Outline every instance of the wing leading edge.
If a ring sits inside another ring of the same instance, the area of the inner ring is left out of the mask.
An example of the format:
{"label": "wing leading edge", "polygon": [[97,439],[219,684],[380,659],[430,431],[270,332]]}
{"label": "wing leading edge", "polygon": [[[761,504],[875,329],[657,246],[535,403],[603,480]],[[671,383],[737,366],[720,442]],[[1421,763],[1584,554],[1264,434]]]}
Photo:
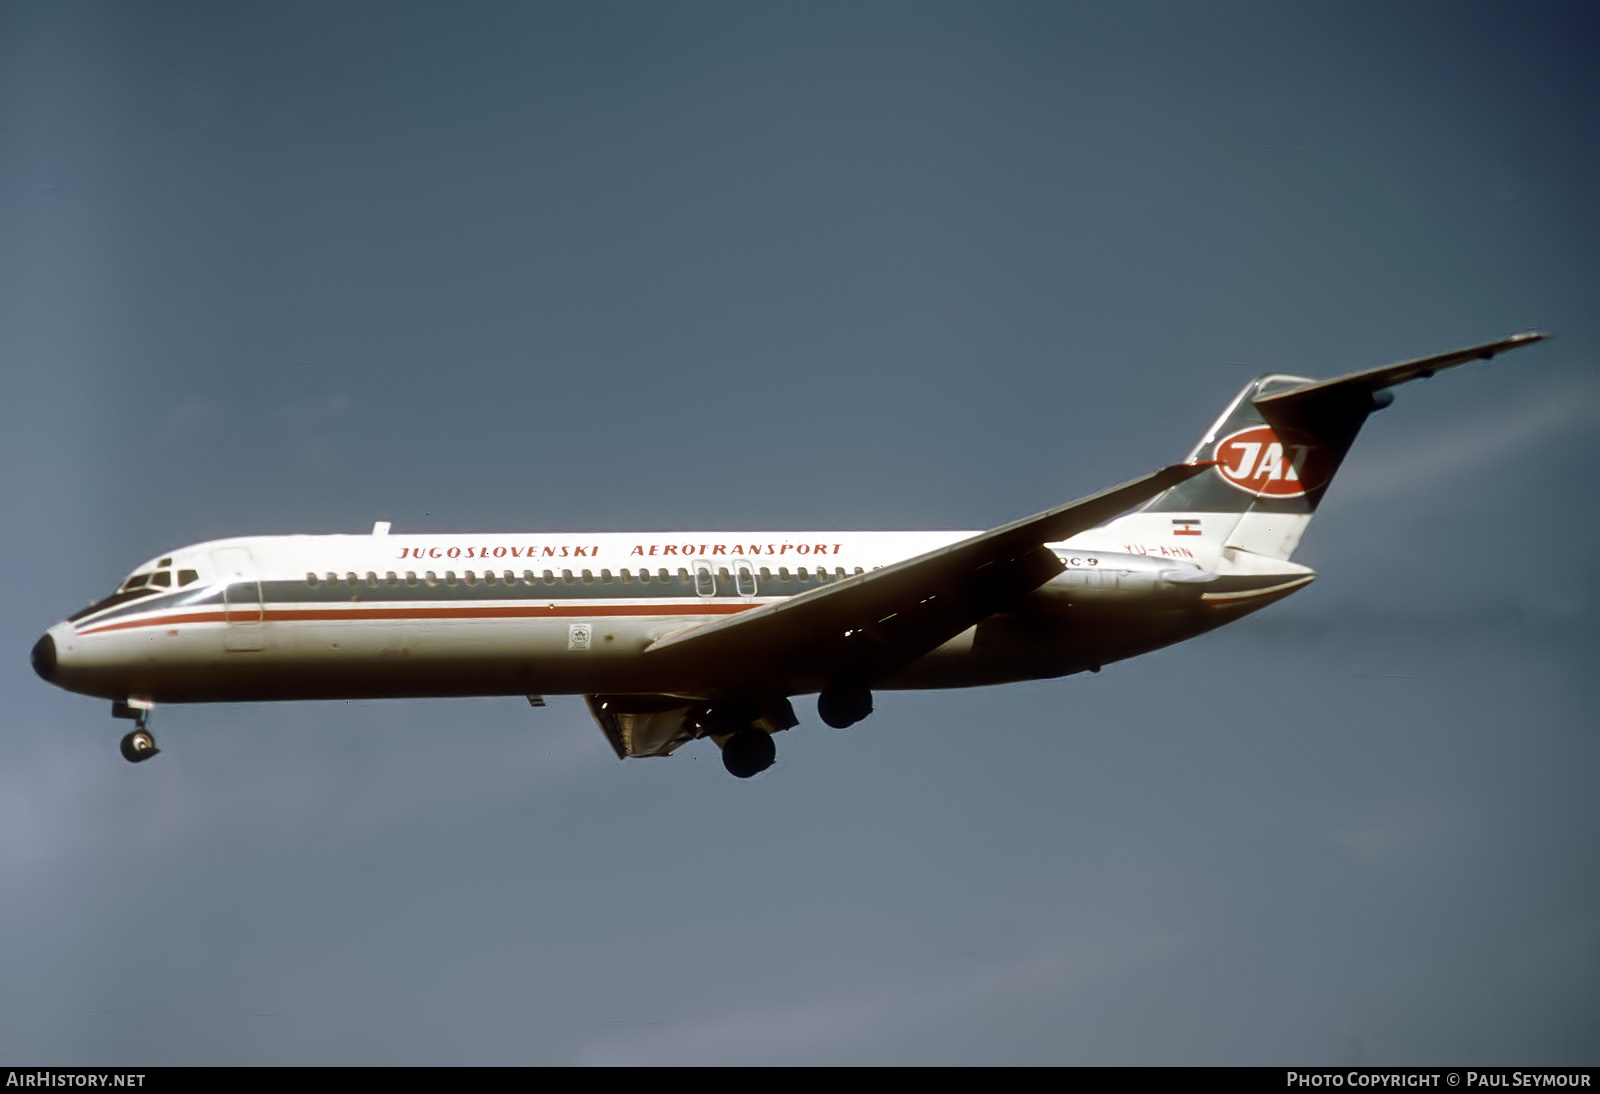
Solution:
{"label": "wing leading edge", "polygon": [[1059,574],[1064,567],[1045,544],[1061,541],[1096,526],[1210,467],[1210,463],[1178,464],[1090,496],[992,529],[941,549],[658,640],[644,654],[651,658],[684,660],[684,671],[698,677],[702,686],[734,695],[759,688],[774,694],[797,694],[843,680],[867,684],[927,653]]}

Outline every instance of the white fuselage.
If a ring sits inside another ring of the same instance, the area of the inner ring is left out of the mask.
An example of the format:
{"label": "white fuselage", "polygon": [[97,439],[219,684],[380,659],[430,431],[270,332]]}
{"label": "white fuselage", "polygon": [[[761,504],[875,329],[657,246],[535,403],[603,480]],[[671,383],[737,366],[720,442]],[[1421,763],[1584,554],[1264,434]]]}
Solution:
{"label": "white fuselage", "polygon": [[[430,535],[288,535],[221,540],[180,549],[143,565],[116,595],[52,629],[54,683],[89,695],[154,703],[281,699],[612,693],[706,694],[716,687],[680,661],[656,663],[640,654],[667,635],[834,583],[962,540],[965,532],[673,533]],[[964,632],[876,687],[962,687],[1072,673],[1178,641],[1251,611],[1309,581],[1309,571],[1250,574],[1220,558],[1201,558],[1166,522],[1132,515],[1053,547],[1066,570],[1016,608]],[[778,695],[820,690],[827,682],[800,677],[770,681]]]}

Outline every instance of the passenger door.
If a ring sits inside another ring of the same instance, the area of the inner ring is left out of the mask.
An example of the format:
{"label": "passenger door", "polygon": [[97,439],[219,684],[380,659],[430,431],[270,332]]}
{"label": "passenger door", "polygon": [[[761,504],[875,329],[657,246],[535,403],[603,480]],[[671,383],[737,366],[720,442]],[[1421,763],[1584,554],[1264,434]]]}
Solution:
{"label": "passenger door", "polygon": [[224,584],[224,601],[226,621],[224,644],[226,650],[241,652],[259,651],[265,649],[265,627],[263,599],[256,568],[248,547],[228,547],[212,550],[212,560],[217,569],[217,580]]}

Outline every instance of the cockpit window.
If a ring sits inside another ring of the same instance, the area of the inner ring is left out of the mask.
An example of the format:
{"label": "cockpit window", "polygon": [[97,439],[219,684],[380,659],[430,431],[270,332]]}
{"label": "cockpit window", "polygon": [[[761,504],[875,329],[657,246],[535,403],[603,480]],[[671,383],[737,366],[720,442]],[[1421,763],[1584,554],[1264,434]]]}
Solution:
{"label": "cockpit window", "polygon": [[134,588],[124,588],[68,617],[68,622],[75,622],[91,614],[143,597],[155,594],[159,590],[147,586]]}
{"label": "cockpit window", "polygon": [[[94,603],[69,617],[69,621],[75,622],[87,616],[146,596],[150,596],[173,587],[184,587],[199,581],[199,573],[193,569],[177,570],[175,582],[171,569],[158,569],[136,573],[127,578],[113,594]],[[172,563],[171,557],[159,560],[158,567],[170,567]]]}

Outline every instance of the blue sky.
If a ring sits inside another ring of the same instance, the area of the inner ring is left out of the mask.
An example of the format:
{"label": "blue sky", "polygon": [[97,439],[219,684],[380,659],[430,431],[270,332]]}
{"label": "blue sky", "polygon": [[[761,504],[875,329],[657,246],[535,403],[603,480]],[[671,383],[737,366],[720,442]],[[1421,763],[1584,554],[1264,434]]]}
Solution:
{"label": "blue sky", "polygon": [[[4,489],[6,762],[0,766],[0,1059],[38,1063],[1595,1063],[1600,968],[1593,497],[1599,418],[1595,14],[1581,4],[404,4],[16,4],[0,8],[0,489]],[[805,703],[771,773],[740,784],[708,748],[618,765],[578,699],[247,705],[160,710],[158,761],[126,766],[104,705],[44,686],[25,663],[37,634],[167,547],[228,535],[296,531],[542,530],[985,527],[1179,459],[1244,381],[1269,369],[1327,376],[1540,327],[1551,342],[1407,388],[1364,432],[1298,554],[1322,579],[1254,620],[1086,678],[963,692],[890,695],[853,731],[827,730]]]}

